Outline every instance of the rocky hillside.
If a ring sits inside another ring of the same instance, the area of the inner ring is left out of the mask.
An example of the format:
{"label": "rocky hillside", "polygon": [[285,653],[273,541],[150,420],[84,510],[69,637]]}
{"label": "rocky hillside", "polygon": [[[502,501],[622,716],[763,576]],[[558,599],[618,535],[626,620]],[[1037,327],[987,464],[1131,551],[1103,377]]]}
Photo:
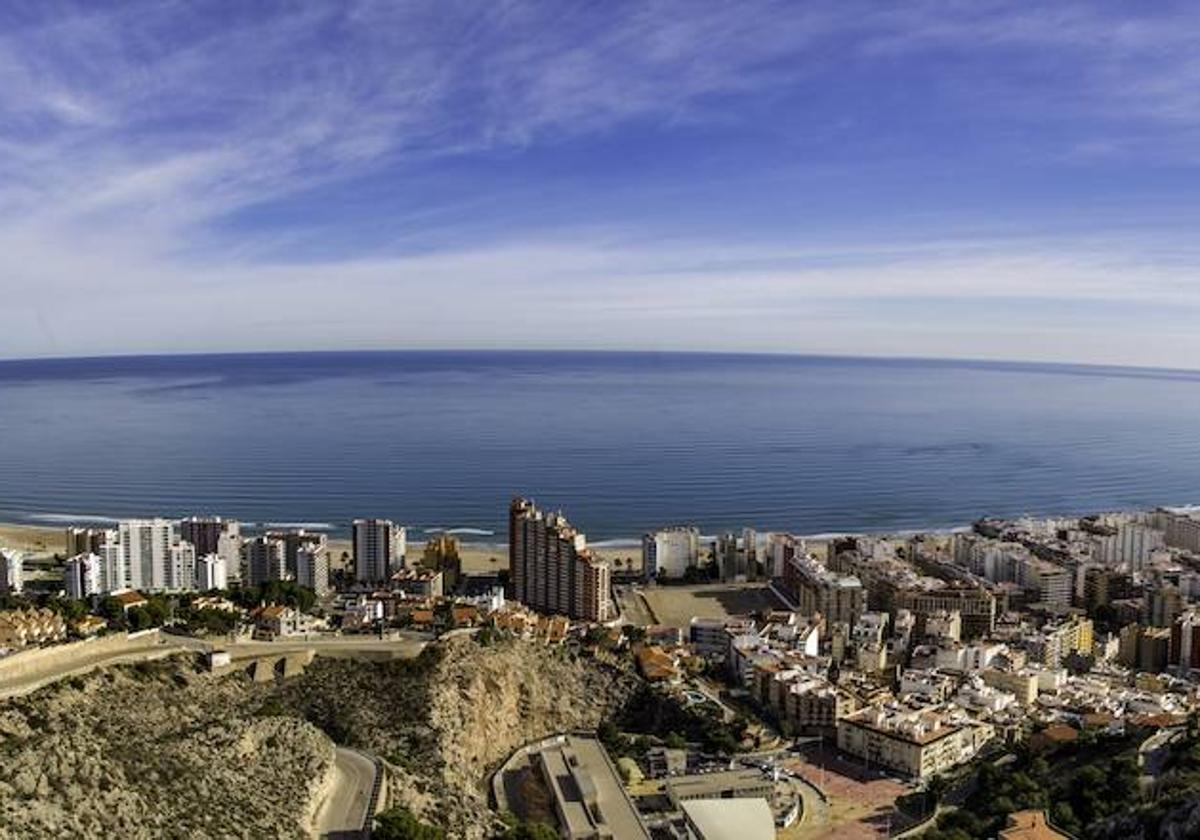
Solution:
{"label": "rocky hillside", "polygon": [[485,838],[492,823],[484,787],[491,772],[520,744],[563,730],[592,729],[630,697],[639,681],[629,669],[574,655],[561,648],[520,641],[497,642],[485,647],[470,639],[451,639],[429,649],[419,661],[372,664],[318,659],[303,676],[283,688],[285,703],[344,742],[377,754],[394,765],[399,801],[428,820],[444,825],[454,837]]}
{"label": "rocky hillside", "polygon": [[185,658],[150,664],[117,667],[62,683],[0,706],[0,838],[83,837],[178,838],[210,837],[289,838],[307,835],[309,813],[317,787],[333,761],[333,743],[314,726],[296,718],[257,716],[260,689],[243,677],[214,678],[197,672]]}
{"label": "rocky hillside", "polygon": [[560,731],[593,727],[629,698],[639,682],[631,670],[532,642],[500,641],[484,646],[466,637],[433,644],[417,661],[369,662],[317,658],[304,674],[277,685],[253,684],[245,674],[216,677],[200,672],[185,658],[108,669],[0,704],[0,839],[58,837],[189,838],[289,838],[307,836],[317,793],[332,765],[334,741],[366,750],[388,761],[393,801],[469,840],[487,837],[494,822],[484,788],[491,771],[520,744]]}

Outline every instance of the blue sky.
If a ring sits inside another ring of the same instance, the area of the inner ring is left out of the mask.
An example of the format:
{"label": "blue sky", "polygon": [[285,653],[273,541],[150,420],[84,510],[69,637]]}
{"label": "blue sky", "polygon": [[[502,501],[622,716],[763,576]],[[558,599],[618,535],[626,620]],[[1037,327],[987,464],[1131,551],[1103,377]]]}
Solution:
{"label": "blue sky", "polygon": [[1200,367],[1200,16],[1183,4],[924,2],[451,2],[433,3],[4,3],[0,17],[0,357],[120,353],[413,347],[650,348],[1055,360]]}

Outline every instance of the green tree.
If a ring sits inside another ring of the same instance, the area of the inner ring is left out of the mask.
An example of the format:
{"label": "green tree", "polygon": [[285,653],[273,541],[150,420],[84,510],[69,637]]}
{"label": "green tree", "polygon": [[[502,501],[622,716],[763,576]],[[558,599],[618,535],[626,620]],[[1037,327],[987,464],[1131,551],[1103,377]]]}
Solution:
{"label": "green tree", "polygon": [[558,840],[559,836],[555,829],[543,823],[537,822],[522,822],[507,831],[503,836],[504,840]]}
{"label": "green tree", "polygon": [[381,840],[444,840],[446,835],[443,829],[422,822],[409,810],[401,806],[397,806],[376,816],[376,824],[372,836]]}

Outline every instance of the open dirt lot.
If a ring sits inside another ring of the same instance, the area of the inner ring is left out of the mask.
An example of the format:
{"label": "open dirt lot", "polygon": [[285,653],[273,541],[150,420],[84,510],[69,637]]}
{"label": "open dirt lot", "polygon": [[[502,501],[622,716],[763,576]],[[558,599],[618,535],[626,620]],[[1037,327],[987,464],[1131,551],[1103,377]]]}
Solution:
{"label": "open dirt lot", "polygon": [[648,587],[642,590],[642,594],[658,623],[686,628],[692,617],[721,618],[769,609],[784,608],[765,583],[713,583],[687,586],[666,586]]}

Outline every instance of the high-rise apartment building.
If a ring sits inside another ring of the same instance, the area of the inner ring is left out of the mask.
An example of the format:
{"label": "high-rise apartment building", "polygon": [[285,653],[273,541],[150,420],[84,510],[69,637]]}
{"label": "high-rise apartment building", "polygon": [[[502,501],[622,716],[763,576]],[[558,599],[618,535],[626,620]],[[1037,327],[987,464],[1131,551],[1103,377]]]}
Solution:
{"label": "high-rise apartment building", "polygon": [[289,577],[299,580],[298,568],[299,556],[303,550],[314,555],[325,555],[328,551],[328,537],[323,533],[310,531],[303,529],[296,530],[276,530],[267,532],[267,536],[283,543],[286,569]]}
{"label": "high-rise apartment building", "polygon": [[282,540],[267,536],[260,536],[244,542],[244,551],[249,585],[257,586],[270,581],[278,581],[287,579],[286,557],[286,547]]}
{"label": "high-rise apartment building", "polygon": [[373,583],[387,580],[392,573],[403,568],[406,554],[406,531],[404,527],[395,525],[392,521],[381,519],[358,519],[353,522],[353,542],[355,577],[360,583]]}
{"label": "high-rise apartment building", "polygon": [[20,593],[23,588],[23,563],[24,557],[21,552],[9,549],[0,549],[0,594]]}
{"label": "high-rise apartment building", "polygon": [[801,554],[793,557],[784,569],[784,586],[794,600],[797,608],[804,615],[809,617],[819,614],[825,619],[824,632],[828,634],[834,624],[841,623],[853,626],[867,607],[866,592],[859,578],[833,572],[814,558]]}
{"label": "high-rise apartment building", "polygon": [[217,553],[210,553],[199,558],[196,562],[196,588],[201,591],[220,590],[226,589],[228,585],[228,573],[226,559]]}
{"label": "high-rise apartment building", "polygon": [[111,532],[107,530],[81,527],[71,527],[66,529],[65,552],[65,557],[73,557],[83,554],[99,554],[101,547],[110,537]]}
{"label": "high-rise apartment building", "polygon": [[225,564],[227,581],[241,579],[242,535],[240,521],[217,517],[190,517],[179,522],[180,537],[193,545],[196,557],[200,558],[215,554],[220,556]]}
{"label": "high-rise apartment building", "polygon": [[585,535],[577,531],[561,513],[543,513],[530,500],[515,498],[510,506],[509,523],[510,566],[515,599],[534,609],[588,621],[607,621],[611,614],[611,573],[609,565],[592,554],[587,548]]}
{"label": "high-rise apartment building", "polygon": [[698,528],[691,526],[675,526],[644,535],[642,542],[643,574],[647,580],[655,578],[683,578],[688,569],[698,567],[700,552],[700,534]]}
{"label": "high-rise apartment building", "polygon": [[83,599],[104,592],[102,577],[102,558],[97,554],[89,552],[76,555],[67,560],[64,569],[64,588],[68,598],[77,599]]}
{"label": "high-rise apartment building", "polygon": [[117,588],[143,589],[148,591],[187,590],[195,588],[195,551],[191,543],[181,540],[173,521],[157,518],[148,520],[127,520],[120,523],[117,533],[120,555]]}
{"label": "high-rise apartment building", "polygon": [[295,578],[298,584],[313,590],[319,597],[329,593],[329,569],[327,543],[323,537],[319,542],[305,542],[298,546],[295,557]]}
{"label": "high-rise apartment building", "polygon": [[807,550],[804,540],[790,533],[772,533],[768,535],[765,555],[766,573],[769,578],[782,578],[788,562],[799,554],[805,554]]}
{"label": "high-rise apartment building", "polygon": [[456,591],[462,578],[462,561],[459,551],[459,542],[453,535],[441,533],[426,540],[423,551],[422,564],[425,568],[441,572],[443,576],[443,588],[446,593],[451,594]]}

